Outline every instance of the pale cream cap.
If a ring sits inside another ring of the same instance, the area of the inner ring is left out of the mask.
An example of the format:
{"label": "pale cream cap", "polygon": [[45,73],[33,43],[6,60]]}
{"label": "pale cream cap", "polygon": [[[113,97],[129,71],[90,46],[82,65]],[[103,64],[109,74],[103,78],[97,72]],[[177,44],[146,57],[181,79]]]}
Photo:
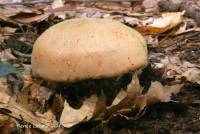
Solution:
{"label": "pale cream cap", "polygon": [[82,80],[87,79],[93,79],[111,77],[117,76],[137,69],[145,67],[147,64],[147,49],[146,44],[141,34],[129,27],[119,22],[113,20],[105,19],[101,19],[87,18],[81,19],[72,19],[64,21],[53,26],[46,30],[36,41],[33,48],[32,57],[32,71],[34,76],[43,78],[44,79],[52,81],[65,82],[70,82]]}

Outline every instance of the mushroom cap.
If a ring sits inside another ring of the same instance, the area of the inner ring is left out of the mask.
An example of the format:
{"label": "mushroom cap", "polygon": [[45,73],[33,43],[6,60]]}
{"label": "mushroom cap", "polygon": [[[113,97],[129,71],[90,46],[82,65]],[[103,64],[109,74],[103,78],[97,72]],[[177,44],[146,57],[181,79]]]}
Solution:
{"label": "mushroom cap", "polygon": [[64,21],[53,26],[47,29],[36,41],[33,47],[32,58],[32,70],[33,76],[41,78],[47,80],[61,82],[72,82],[87,79],[94,79],[112,77],[120,75],[146,66],[147,64],[147,49],[146,44],[141,34],[129,27],[119,22],[112,20],[107,19],[81,18],[76,19],[72,19]]}

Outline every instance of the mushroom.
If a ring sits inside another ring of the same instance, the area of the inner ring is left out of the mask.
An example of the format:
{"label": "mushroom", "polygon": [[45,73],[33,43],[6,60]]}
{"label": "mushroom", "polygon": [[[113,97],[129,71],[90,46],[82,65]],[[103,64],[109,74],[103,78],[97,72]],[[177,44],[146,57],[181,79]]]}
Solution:
{"label": "mushroom", "polygon": [[34,77],[44,79],[42,80],[48,81],[46,86],[49,86],[64,95],[70,105],[75,108],[79,108],[83,102],[84,98],[94,93],[98,95],[104,94],[108,99],[106,101],[107,105],[110,105],[117,94],[122,88],[125,89],[132,79],[132,75],[134,71],[143,68],[147,65],[147,48],[144,40],[141,34],[129,27],[116,21],[107,19],[80,18],[78,19],[73,19],[64,21],[49,28],[37,39],[33,47],[32,58],[32,73]]}
{"label": "mushroom", "polygon": [[36,41],[33,47],[32,57],[31,61],[32,65],[32,70],[33,76],[41,78],[45,80],[56,82],[62,82],[69,83],[76,82],[89,79],[104,79],[119,76],[138,69],[143,68],[147,65],[147,49],[145,41],[140,33],[129,27],[114,20],[105,19],[87,18],[79,18],[77,19],[72,19],[64,21],[53,26],[46,30]]}

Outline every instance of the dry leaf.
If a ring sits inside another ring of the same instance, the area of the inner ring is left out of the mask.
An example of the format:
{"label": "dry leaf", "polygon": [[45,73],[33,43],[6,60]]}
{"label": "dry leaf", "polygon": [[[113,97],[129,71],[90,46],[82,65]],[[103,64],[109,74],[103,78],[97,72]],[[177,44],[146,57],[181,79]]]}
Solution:
{"label": "dry leaf", "polygon": [[0,126],[4,125],[4,122],[10,118],[6,115],[0,113]]}
{"label": "dry leaf", "polygon": [[24,24],[29,24],[33,22],[40,22],[44,20],[50,16],[50,13],[43,13],[45,14],[41,14],[37,15],[39,14],[35,14],[31,15],[31,13],[28,18],[27,16],[25,17],[22,16],[15,18],[16,21],[21,23]]}
{"label": "dry leaf", "polygon": [[125,90],[121,90],[117,95],[114,100],[113,99],[112,105],[116,105],[120,103],[127,95],[127,92]]}
{"label": "dry leaf", "polygon": [[185,72],[184,71],[183,75],[186,79],[187,80],[191,82],[200,84],[200,69],[196,68],[190,68]]}
{"label": "dry leaf", "polygon": [[8,6],[0,7],[0,16],[5,16],[3,17],[9,18],[9,17],[17,15],[21,13],[40,13],[40,11],[36,10],[33,8],[28,7],[23,5],[6,5]]}
{"label": "dry leaf", "polygon": [[10,98],[11,97],[7,94],[3,92],[0,92],[0,103],[7,104],[9,102]]}
{"label": "dry leaf", "polygon": [[143,0],[145,1],[141,4],[144,6],[145,10],[145,12],[155,12],[155,13],[159,11],[158,2],[162,0],[153,0],[155,1],[149,0]]}
{"label": "dry leaf", "polygon": [[[193,19],[185,18],[184,17],[183,22],[180,26],[178,30],[173,34],[176,36],[181,34],[185,34],[189,32],[200,32],[200,29],[197,24]],[[189,28],[188,26],[189,24]]]}
{"label": "dry leaf", "polygon": [[7,3],[9,5],[10,4],[14,4],[22,2],[22,0],[1,0],[0,3],[1,4],[5,5],[4,4],[6,5]]}
{"label": "dry leaf", "polygon": [[186,34],[184,33],[195,32],[200,32],[200,28],[198,27],[194,28],[186,29],[181,29],[175,33],[175,35]]}
{"label": "dry leaf", "polygon": [[97,96],[96,95],[92,95],[92,96],[86,99],[83,103],[83,104],[80,109],[75,109],[70,106],[67,102],[64,103],[64,107],[60,120],[60,122],[64,127],[69,128],[84,121],[87,121],[91,119],[92,118],[95,111],[96,104],[98,100]]}
{"label": "dry leaf", "polygon": [[[64,130],[64,128],[58,128],[52,132],[48,133],[50,134],[65,134]],[[68,134],[67,132],[66,134]],[[63,133],[63,132],[64,132],[64,133]]]}
{"label": "dry leaf", "polygon": [[18,29],[16,28],[8,27],[4,27],[0,29],[0,33],[5,34],[13,33]]}
{"label": "dry leaf", "polygon": [[64,6],[64,1],[60,0],[54,0],[51,6],[53,9]]}
{"label": "dry leaf", "polygon": [[[12,117],[16,118],[20,120],[22,119],[27,122],[32,124],[36,127],[46,132],[48,132],[56,128],[57,126],[57,121],[55,120],[55,116],[51,111],[47,111],[47,112],[43,114],[39,117],[33,114],[29,111],[24,108],[24,106],[17,103],[16,103],[14,98],[12,96],[12,98],[2,90],[0,93],[0,109],[2,109],[8,111],[4,114],[6,114]],[[2,87],[5,88],[7,87]]]}
{"label": "dry leaf", "polygon": [[160,82],[156,81],[154,82],[152,82],[150,87],[147,93],[143,95],[141,95],[136,98],[135,105],[138,109],[139,107],[139,111],[135,117],[135,119],[137,119],[141,117],[145,113],[146,109],[147,106],[158,102],[166,102],[171,101],[171,96],[176,94],[180,92],[180,90],[183,85],[184,84],[179,84],[171,86],[163,86]]}
{"label": "dry leaf", "polygon": [[21,105],[14,102],[11,102],[7,104],[0,104],[0,109],[3,109],[10,112],[5,113],[10,116],[18,119],[21,120],[23,119],[25,121],[32,124],[37,128],[42,130],[46,132],[49,132],[57,128],[58,124],[56,120],[55,121],[55,116],[50,110],[45,113],[40,115],[41,116],[37,116],[33,114],[29,111],[25,109]]}
{"label": "dry leaf", "polygon": [[8,49],[6,49],[0,53],[1,61],[6,61],[16,59],[16,58],[12,53],[10,48]]}
{"label": "dry leaf", "polygon": [[17,99],[18,103],[19,103],[24,106],[24,108],[32,112],[39,112],[37,111],[43,112],[45,108],[43,107],[45,107],[45,103],[50,97],[53,93],[53,91],[43,86],[41,86],[39,82],[35,81],[31,81],[29,82],[33,82],[26,85],[28,86],[24,86],[24,87],[17,95]]}
{"label": "dry leaf", "polygon": [[129,5],[124,5],[120,3],[114,2],[102,1],[100,2],[96,2],[94,6],[101,9],[108,10],[118,11],[129,10],[131,9]]}
{"label": "dry leaf", "polygon": [[96,119],[98,120],[98,117],[100,117],[102,113],[106,110],[106,97],[103,95],[102,95],[99,97],[98,98],[95,108],[93,115],[94,116],[91,118]]}
{"label": "dry leaf", "polygon": [[159,18],[148,18],[148,19],[143,21],[141,26],[137,26],[136,29],[137,30],[140,32],[145,32],[153,34],[159,34],[171,29],[178,25],[182,22],[182,16],[184,15],[185,11],[183,11],[181,12],[164,13],[163,13],[161,17]]}
{"label": "dry leaf", "polygon": [[107,109],[104,114],[105,118],[107,118],[111,116],[112,115],[118,114],[122,112],[127,111],[127,109],[131,110],[133,106],[134,106],[136,98],[141,94],[142,90],[142,88],[140,86],[138,78],[136,74],[135,75],[134,74],[131,82],[128,86],[126,93],[124,91],[120,91],[114,100],[111,106],[107,108]]}
{"label": "dry leaf", "polygon": [[[61,7],[64,7],[64,1],[60,0],[54,0],[54,1],[51,6],[53,10],[54,9],[59,8]],[[65,19],[66,16],[65,13],[61,12],[57,12],[59,13],[55,13],[55,16],[57,16],[62,19]]]}
{"label": "dry leaf", "polygon": [[12,94],[10,89],[8,88],[7,81],[5,77],[0,77],[0,105],[2,103],[3,104],[7,104],[9,102],[11,94]]}
{"label": "dry leaf", "polygon": [[156,69],[161,69],[161,68],[165,70],[164,74],[163,75],[164,78],[175,78],[176,81],[178,81],[183,77],[185,77],[187,81],[189,81],[195,83],[199,83],[200,79],[200,72],[199,65],[196,65],[186,61],[182,62],[178,56],[166,56],[166,57],[162,59],[161,58],[159,63],[154,63]]}
{"label": "dry leaf", "polygon": [[139,111],[137,115],[136,116],[136,117],[141,114],[142,111],[146,108],[147,104],[147,96],[145,95],[141,95],[137,97],[135,102],[135,106],[140,109],[139,110]]}
{"label": "dry leaf", "polygon": [[7,78],[5,77],[0,77],[0,92],[4,93],[10,96],[12,95],[12,93],[8,86],[7,82]]}
{"label": "dry leaf", "polygon": [[127,23],[131,25],[132,26],[140,25],[139,24],[140,20],[138,18],[134,17],[125,17],[127,16],[123,17],[124,21],[124,23]]}
{"label": "dry leaf", "polygon": [[163,86],[160,82],[156,81],[154,82],[152,82],[150,87],[147,93],[146,92],[147,100],[147,104],[152,104],[158,102],[167,102],[171,100],[171,96],[176,94],[180,92],[180,90],[183,85],[184,84],[179,84],[171,86]]}
{"label": "dry leaf", "polygon": [[10,118],[9,118],[5,121],[4,122],[4,123],[1,129],[1,133],[6,134],[11,134],[13,130],[14,128],[15,130],[15,126],[16,126],[14,121]]}
{"label": "dry leaf", "polygon": [[173,94],[177,94],[180,90],[180,88],[184,85],[180,84],[179,84],[171,86],[163,86],[160,82],[156,81],[157,82],[152,82],[151,86],[146,94],[142,95],[141,93],[142,89],[139,84],[138,78],[135,75],[135,77],[131,83],[129,84],[127,92],[123,90],[118,93],[118,94],[110,107],[108,107],[106,112],[105,113],[104,117],[107,118],[112,115],[121,114],[123,114],[123,112],[131,111],[134,108],[139,108],[139,110],[135,117],[135,119],[136,119],[142,116],[145,112],[146,106],[154,103],[161,102],[166,102],[171,100],[171,98],[170,98]]}
{"label": "dry leaf", "polygon": [[38,22],[43,20],[47,18],[49,15],[48,13],[42,14],[43,13],[42,10],[38,10],[36,7],[26,6],[18,4],[19,5],[7,5],[3,7],[0,7],[0,18],[4,20],[4,21],[8,21],[12,23],[16,23],[19,22],[25,24],[27,24],[33,22]]}

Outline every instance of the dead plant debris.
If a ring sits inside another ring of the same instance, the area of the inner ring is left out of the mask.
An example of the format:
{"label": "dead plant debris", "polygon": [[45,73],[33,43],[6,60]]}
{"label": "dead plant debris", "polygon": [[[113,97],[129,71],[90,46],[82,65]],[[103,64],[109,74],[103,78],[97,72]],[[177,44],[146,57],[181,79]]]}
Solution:
{"label": "dead plant debris", "polygon": [[[181,1],[177,0],[157,0],[153,2],[148,0],[138,0],[130,2],[129,1],[93,2],[57,0],[36,0],[32,1],[26,0],[12,0],[6,1],[4,0],[0,2],[0,133],[5,134],[15,133],[30,134],[36,134],[45,133],[56,134],[67,133],[72,134],[85,133],[115,133],[126,134],[164,133],[168,134],[181,133],[200,133],[200,55],[200,34],[199,19],[200,3],[195,0],[185,0]],[[97,80],[91,83],[89,88],[82,83],[64,84],[58,86],[54,83],[46,81],[33,79],[31,73],[31,55],[34,41],[49,27],[64,20],[74,18],[86,18],[104,18],[113,19],[121,22],[132,28],[134,28],[143,34],[147,42],[149,54],[149,65],[141,72],[137,72],[139,78],[134,74],[128,74],[122,78],[111,78],[107,83]],[[106,91],[101,89],[101,87],[106,87]],[[120,82],[120,86],[116,84],[116,81]],[[83,85],[83,90],[78,88]],[[100,86],[96,87],[97,82]]]}

